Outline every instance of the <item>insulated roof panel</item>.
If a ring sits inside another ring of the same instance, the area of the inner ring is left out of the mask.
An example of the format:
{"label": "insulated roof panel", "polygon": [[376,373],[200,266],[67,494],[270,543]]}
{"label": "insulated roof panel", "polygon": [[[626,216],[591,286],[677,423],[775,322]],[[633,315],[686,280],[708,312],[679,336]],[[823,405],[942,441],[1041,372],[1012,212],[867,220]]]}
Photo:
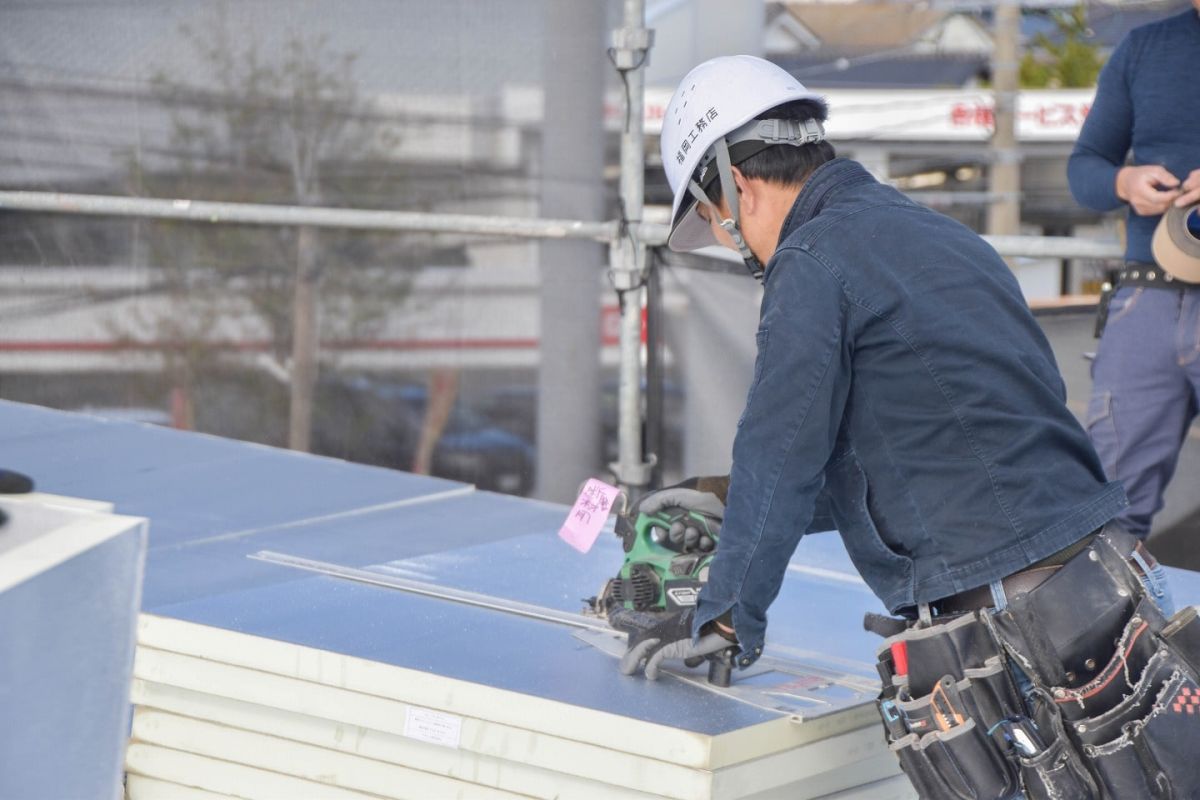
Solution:
{"label": "insulated roof panel", "polygon": [[159,548],[150,552],[144,606],[148,611],[167,604],[270,583],[306,577],[305,573],[249,559],[245,556],[263,550],[283,551],[303,558],[362,566],[434,553],[447,553],[442,562],[455,560],[454,552],[478,543],[531,535],[545,539],[554,536],[565,512],[561,507],[499,494],[473,491],[446,496],[434,495],[399,502],[371,510],[354,510],[299,522],[273,526]]}
{"label": "insulated roof panel", "polygon": [[146,533],[145,520],[53,505],[53,500],[37,494],[0,497],[9,520],[0,531],[0,713],[6,731],[0,738],[0,798],[114,798],[119,791],[123,740],[129,722],[128,693]]}
{"label": "insulated roof panel", "polygon": [[[586,598],[599,592],[603,583],[617,573],[624,556],[619,540],[606,530],[587,555],[578,553],[553,535],[566,509],[554,507],[550,530],[514,538],[426,554],[377,565],[377,572],[571,612],[580,612]],[[766,653],[840,666],[851,673],[875,678],[874,652],[881,639],[863,630],[862,621],[865,611],[887,612],[857,575],[836,532],[807,535],[792,557],[779,597],[770,612]],[[282,547],[269,549],[310,558],[317,557]],[[361,558],[348,566],[366,563]]]}
{"label": "insulated roof panel", "polygon": [[156,609],[157,615],[477,684],[712,736],[774,719],[781,715],[732,700],[725,700],[688,684],[668,679],[657,683],[620,677],[611,657],[575,639],[567,627],[324,576],[229,593]]}
{"label": "insulated roof panel", "polygon": [[272,527],[439,494],[471,491],[464,484],[141,423],[110,420],[0,400],[0,447],[4,467],[30,474],[41,491],[113,502],[117,511],[151,518],[150,550],[242,532]]}

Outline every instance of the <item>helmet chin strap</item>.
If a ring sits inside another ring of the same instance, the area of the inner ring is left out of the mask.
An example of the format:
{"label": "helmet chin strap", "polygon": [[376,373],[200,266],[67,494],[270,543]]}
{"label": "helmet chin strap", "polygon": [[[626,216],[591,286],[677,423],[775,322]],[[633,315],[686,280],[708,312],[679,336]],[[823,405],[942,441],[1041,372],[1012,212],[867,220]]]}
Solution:
{"label": "helmet chin strap", "polygon": [[696,200],[707,208],[713,219],[718,219],[720,227],[728,233],[752,276],[759,281],[763,281],[764,267],[758,258],[754,255],[741,232],[739,224],[739,199],[732,171],[732,166],[727,143],[724,136],[716,140],[713,145],[722,192],[730,211],[729,217],[725,218],[694,178],[689,180],[689,192]]}

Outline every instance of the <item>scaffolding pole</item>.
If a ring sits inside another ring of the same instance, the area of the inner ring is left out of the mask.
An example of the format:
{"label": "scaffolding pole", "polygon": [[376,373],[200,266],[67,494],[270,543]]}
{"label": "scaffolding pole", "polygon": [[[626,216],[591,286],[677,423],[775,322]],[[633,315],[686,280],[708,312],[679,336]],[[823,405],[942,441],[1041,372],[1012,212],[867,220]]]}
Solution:
{"label": "scaffolding pole", "polygon": [[613,31],[611,57],[621,76],[625,91],[623,125],[620,144],[620,173],[621,229],[611,245],[613,282],[620,298],[620,350],[618,396],[618,460],[609,466],[632,502],[647,488],[652,474],[655,456],[646,457],[643,444],[642,373],[642,345],[643,311],[646,293],[646,243],[641,233],[644,199],[645,142],[644,117],[645,66],[653,39],[652,31],[645,29],[645,0],[625,0],[623,6],[623,27]]}
{"label": "scaffolding pole", "polygon": [[[535,239],[552,238],[592,240],[612,244],[622,227],[619,221],[595,222],[533,218],[248,204],[23,191],[0,191],[0,211],[60,213],[152,219],[168,219],[217,224],[223,223],[319,227],[324,228],[485,235]],[[1122,260],[1125,251],[1117,241],[1062,236],[984,235],[985,239],[1004,257],[1063,258]],[[669,226],[655,223],[629,224],[624,240],[635,237],[644,255],[645,248],[665,245]]]}
{"label": "scaffolding pole", "polygon": [[201,223],[226,223],[386,231],[490,235],[521,238],[593,240],[609,244],[618,233],[618,223],[514,217],[258,204],[24,191],[0,191],[0,210],[180,220]]}

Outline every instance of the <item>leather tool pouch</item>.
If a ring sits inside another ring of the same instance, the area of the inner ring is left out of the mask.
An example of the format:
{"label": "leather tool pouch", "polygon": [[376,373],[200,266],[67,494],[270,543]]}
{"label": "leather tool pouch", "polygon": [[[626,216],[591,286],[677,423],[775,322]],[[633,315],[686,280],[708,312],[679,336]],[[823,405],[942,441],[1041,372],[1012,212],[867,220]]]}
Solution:
{"label": "leather tool pouch", "polygon": [[921,797],[954,800],[983,800],[987,798],[1009,798],[1017,788],[1007,761],[973,719],[945,730],[922,735],[914,733],[889,745],[896,754],[902,767]]}
{"label": "leather tool pouch", "polygon": [[1084,744],[1083,750],[1096,771],[1106,798],[1200,798],[1200,771],[1195,764],[1200,744],[1200,690],[1193,675],[1179,669],[1170,650],[1162,650],[1161,658],[1147,666],[1144,682],[1127,703],[1113,710],[1111,718],[1103,721],[1096,732],[1086,731],[1082,737],[1106,740],[1095,744]]}
{"label": "leather tool pouch", "polygon": [[[1144,589],[1128,558],[1135,542],[1121,532],[1104,531],[1093,544],[1032,592],[1011,600],[1007,610],[985,617],[1013,661],[1022,666],[1034,685],[1029,701],[1034,722],[1048,747],[1033,760],[1019,758],[1022,785],[1029,798],[1093,798],[1097,800],[1124,800],[1128,798],[1200,798],[1200,770],[1195,767],[1200,748],[1200,688],[1195,664],[1200,663],[1200,624],[1193,609],[1184,609],[1168,623]],[[1062,770],[1037,770],[1035,760],[1061,758]]]}
{"label": "leather tool pouch", "polygon": [[1094,719],[1116,706],[1133,691],[1144,671],[1161,646],[1152,632],[1157,628],[1161,628],[1164,622],[1153,601],[1143,598],[1116,641],[1116,647],[1107,663],[1087,683],[1073,687],[1063,686],[1051,687],[1050,693],[1064,718],[1069,721]]}
{"label": "leather tool pouch", "polygon": [[[878,651],[883,688],[879,698],[891,748],[922,799],[1004,800],[1022,790],[1030,800],[1131,800],[1135,798],[1200,798],[1200,670],[1200,619],[1195,608],[1186,608],[1166,622],[1127,559],[1136,541],[1121,532],[1106,530],[1086,549],[1032,591],[1009,599],[1009,607],[999,613],[987,608],[890,637]],[[1027,675],[1033,685],[1022,694],[1013,673]],[[897,675],[896,652],[906,662]]]}
{"label": "leather tool pouch", "polygon": [[[887,639],[878,652],[885,685],[880,700],[890,747],[921,797],[936,800],[1004,800],[1019,791],[1018,768],[991,732],[996,725],[1024,714],[1022,702],[1009,673],[1005,657],[988,628],[974,612],[925,628],[916,628]],[[894,652],[903,648],[909,668],[901,674],[895,674]]]}
{"label": "leather tool pouch", "polygon": [[1018,755],[1022,787],[1030,800],[1056,799],[1061,800],[1098,800],[1100,796],[1096,783],[1080,753],[1065,731],[1064,722],[1059,709],[1047,693],[1035,688],[1029,701],[1036,729],[1044,744],[1044,750],[1030,756]]}
{"label": "leather tool pouch", "polygon": [[1144,590],[1128,561],[1136,540],[1124,533],[1105,530],[1089,546],[1031,592],[1011,598],[1005,610],[989,616],[988,620],[1007,651],[1039,686],[1081,685],[1091,679],[1113,654],[1115,645]]}

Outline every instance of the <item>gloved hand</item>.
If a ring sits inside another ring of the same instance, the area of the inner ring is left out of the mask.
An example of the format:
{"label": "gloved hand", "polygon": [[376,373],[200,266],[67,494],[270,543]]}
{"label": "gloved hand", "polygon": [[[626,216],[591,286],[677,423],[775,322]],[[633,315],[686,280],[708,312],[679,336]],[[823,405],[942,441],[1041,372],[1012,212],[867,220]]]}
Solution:
{"label": "gloved hand", "polygon": [[714,494],[689,488],[669,487],[648,494],[639,501],[635,507],[637,512],[652,514],[671,507],[678,507],[690,511],[696,511],[718,519],[722,519],[725,507],[723,502]]}
{"label": "gloved hand", "polygon": [[621,627],[629,631],[629,641],[626,653],[621,659],[619,668],[623,675],[631,675],[644,665],[645,678],[656,681],[663,661],[668,658],[685,660],[694,665],[708,656],[735,646],[730,640],[715,632],[702,634],[697,642],[693,642],[691,632],[694,609],[688,608],[673,613],[656,615],[657,622],[647,627],[632,629],[614,622],[614,627]]}
{"label": "gloved hand", "polygon": [[724,499],[728,486],[728,477],[712,478],[690,478],[679,484],[649,493],[641,498],[632,509],[631,518],[635,520],[640,513],[655,514],[668,509],[678,508],[686,511],[701,513],[714,521],[705,529],[681,521],[674,523],[668,533],[673,544],[681,546],[684,552],[699,550],[703,552],[712,550],[715,541],[709,534],[719,537],[720,525],[724,512]]}
{"label": "gloved hand", "polygon": [[725,507],[724,502],[728,487],[729,480],[727,476],[690,478],[678,484],[648,493],[635,504],[633,517],[640,513],[656,513],[668,507],[680,507],[686,510],[700,512],[719,520],[723,518]]}

